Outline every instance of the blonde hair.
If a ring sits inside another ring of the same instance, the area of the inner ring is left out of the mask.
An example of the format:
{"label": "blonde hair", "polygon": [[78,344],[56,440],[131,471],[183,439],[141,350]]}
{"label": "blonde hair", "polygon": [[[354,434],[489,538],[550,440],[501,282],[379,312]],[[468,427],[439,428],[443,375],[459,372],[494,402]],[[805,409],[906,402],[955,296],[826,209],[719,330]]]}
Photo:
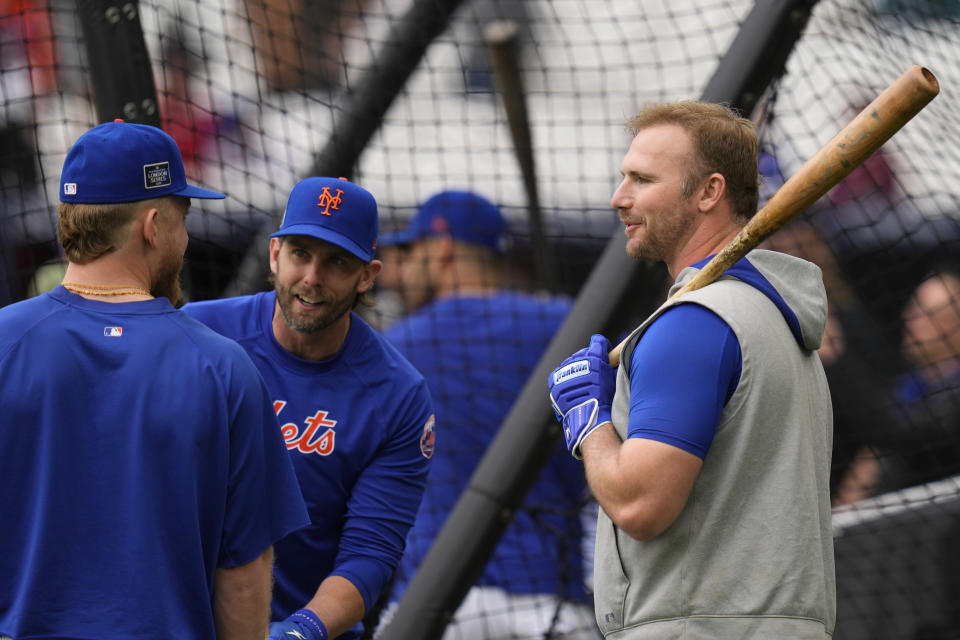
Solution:
{"label": "blonde hair", "polygon": [[85,264],[112,252],[124,244],[128,227],[138,214],[149,208],[155,208],[164,215],[173,210],[174,201],[184,197],[171,195],[151,199],[119,203],[59,203],[57,229],[58,239],[68,260],[77,264]]}
{"label": "blonde hair", "polygon": [[740,116],[727,105],[696,101],[681,101],[670,103],[655,103],[645,105],[638,114],[628,121],[627,127],[634,136],[641,130],[657,125],[670,124],[679,126],[689,133],[694,148],[695,160],[684,181],[684,194],[690,197],[698,184],[707,176],[716,172],[724,176],[735,215],[745,220],[749,219],[756,213],[759,196],[758,143],[755,126],[750,120]]}
{"label": "blonde hair", "polygon": [[142,207],[142,202],[135,202],[102,204],[98,203],[76,203],[60,202],[58,206],[58,216],[57,231],[58,239],[68,260],[77,264],[85,264],[112,252],[122,245],[125,239],[125,230]]}

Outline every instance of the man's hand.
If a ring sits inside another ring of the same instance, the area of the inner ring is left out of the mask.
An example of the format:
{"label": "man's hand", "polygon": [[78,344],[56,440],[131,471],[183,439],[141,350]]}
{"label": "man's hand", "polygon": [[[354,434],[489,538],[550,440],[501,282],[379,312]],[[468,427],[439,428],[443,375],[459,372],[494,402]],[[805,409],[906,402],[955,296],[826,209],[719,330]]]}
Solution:
{"label": "man's hand", "polygon": [[562,423],[567,446],[574,458],[582,459],[580,448],[582,441],[599,426],[611,420],[611,407],[616,385],[616,368],[609,366],[608,355],[611,343],[601,334],[594,334],[588,347],[575,353],[564,361],[550,376],[548,381],[551,403],[558,419]]}
{"label": "man's hand", "polygon": [[270,623],[269,629],[268,640],[327,640],[328,636],[327,630],[324,624],[314,612],[305,608],[295,612],[283,621]]}

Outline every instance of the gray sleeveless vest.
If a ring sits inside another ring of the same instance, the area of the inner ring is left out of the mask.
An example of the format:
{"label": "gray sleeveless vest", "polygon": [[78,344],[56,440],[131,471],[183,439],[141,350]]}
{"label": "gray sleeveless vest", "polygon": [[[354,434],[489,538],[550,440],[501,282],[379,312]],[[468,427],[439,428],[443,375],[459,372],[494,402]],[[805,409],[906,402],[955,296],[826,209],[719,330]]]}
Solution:
{"label": "gray sleeveless vest", "polygon": [[[832,442],[832,413],[825,375],[816,350],[822,337],[826,303],[819,269],[815,265],[780,254],[757,250],[749,258],[780,292],[793,281],[802,281],[799,296],[784,295],[791,305],[811,301],[823,307],[800,315],[809,342],[801,348],[777,307],[763,292],[728,276],[663,307],[636,329],[621,359],[612,417],[620,437],[625,439],[630,401],[629,362],[637,340],[653,320],[669,306],[682,302],[698,303],[716,312],[733,330],[741,346],[742,372],[738,387],[724,409],[712,443],[686,505],[675,522],[663,534],[641,543],[617,528],[601,508],[598,519],[594,582],[597,623],[606,638],[671,640],[760,639],[820,640],[831,637],[836,617],[834,560],[828,483]],[[695,273],[689,268],[681,273],[674,290]]]}

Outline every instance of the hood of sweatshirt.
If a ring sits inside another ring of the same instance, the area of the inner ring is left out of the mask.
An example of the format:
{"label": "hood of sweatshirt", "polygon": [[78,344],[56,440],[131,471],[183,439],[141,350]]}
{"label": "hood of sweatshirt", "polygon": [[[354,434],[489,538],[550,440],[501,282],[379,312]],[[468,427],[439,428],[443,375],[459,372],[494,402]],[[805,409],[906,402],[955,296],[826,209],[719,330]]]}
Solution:
{"label": "hood of sweatshirt", "polygon": [[[782,253],[757,249],[747,254],[727,270],[720,278],[734,278],[752,286],[766,295],[777,307],[799,345],[807,350],[816,350],[821,346],[827,318],[827,297],[820,268],[811,262]],[[670,296],[683,285],[713,257],[713,255],[682,270],[670,291]]]}

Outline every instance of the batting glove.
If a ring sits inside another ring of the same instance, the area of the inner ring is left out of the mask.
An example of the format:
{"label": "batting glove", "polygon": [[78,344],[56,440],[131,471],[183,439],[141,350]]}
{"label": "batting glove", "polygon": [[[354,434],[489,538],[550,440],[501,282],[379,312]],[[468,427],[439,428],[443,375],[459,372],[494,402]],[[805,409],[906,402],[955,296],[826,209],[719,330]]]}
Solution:
{"label": "batting glove", "polygon": [[313,611],[304,608],[298,610],[282,621],[270,623],[269,629],[268,640],[327,640],[329,634],[324,624]]}
{"label": "batting glove", "polygon": [[551,403],[558,420],[562,423],[567,447],[575,459],[582,459],[581,442],[599,426],[611,420],[611,407],[616,385],[616,369],[609,364],[610,342],[601,334],[594,334],[588,347],[573,354],[551,373],[548,381]]}

